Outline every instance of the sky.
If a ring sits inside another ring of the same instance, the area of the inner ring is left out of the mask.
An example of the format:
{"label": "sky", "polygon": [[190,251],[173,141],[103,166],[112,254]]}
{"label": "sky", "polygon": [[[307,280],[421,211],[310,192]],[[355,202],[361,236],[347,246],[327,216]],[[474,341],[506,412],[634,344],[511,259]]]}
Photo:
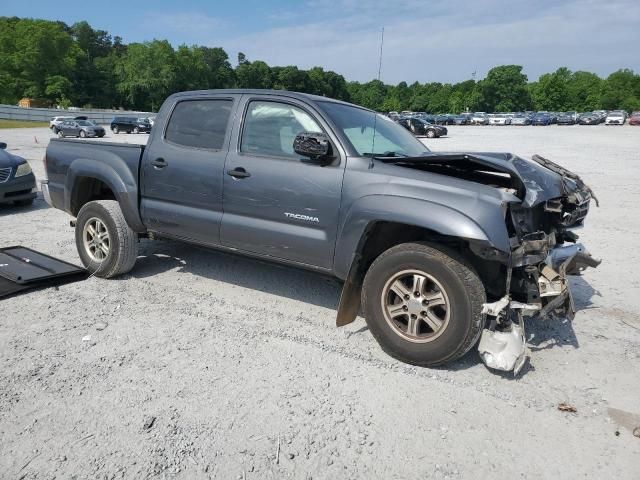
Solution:
{"label": "sky", "polygon": [[640,73],[640,0],[297,0],[237,0],[232,2],[197,0],[104,1],[96,2],[65,0],[61,2],[33,0],[0,0],[0,15],[52,19],[71,24],[84,19],[94,27],[122,37],[126,43],[167,38],[173,45],[196,44],[224,48],[235,66],[238,52],[243,52],[249,60],[264,60],[270,65],[295,65],[304,69],[319,66],[344,75],[347,80],[368,81],[377,77],[382,27],[384,31],[381,78],[385,83],[412,82],[457,82],[471,78],[474,71],[480,80],[493,65],[520,64],[531,81],[564,65],[571,70],[586,70],[605,76],[620,68],[630,68]]}

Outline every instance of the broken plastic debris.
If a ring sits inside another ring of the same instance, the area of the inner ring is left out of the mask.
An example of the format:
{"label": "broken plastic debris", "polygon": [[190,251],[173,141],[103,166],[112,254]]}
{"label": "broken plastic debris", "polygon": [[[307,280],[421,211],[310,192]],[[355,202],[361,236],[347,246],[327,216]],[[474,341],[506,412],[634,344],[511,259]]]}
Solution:
{"label": "broken plastic debris", "polygon": [[523,328],[519,325],[515,323],[511,325],[510,331],[493,331],[488,329],[484,329],[479,343],[478,350],[482,359],[486,366],[492,369],[506,371],[513,371],[516,375],[525,364],[528,357],[528,351],[526,347]]}

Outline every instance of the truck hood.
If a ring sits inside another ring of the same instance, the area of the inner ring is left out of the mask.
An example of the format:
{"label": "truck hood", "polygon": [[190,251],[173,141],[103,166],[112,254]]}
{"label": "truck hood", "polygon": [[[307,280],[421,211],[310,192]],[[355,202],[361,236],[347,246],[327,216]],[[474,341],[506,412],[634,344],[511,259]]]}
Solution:
{"label": "truck hood", "polygon": [[400,157],[391,157],[379,158],[386,163],[392,163],[430,171],[492,186],[512,189],[521,200],[524,207],[532,207],[552,199],[587,194],[595,199],[592,190],[584,184],[578,175],[542,157],[536,155],[530,160],[508,153],[464,152],[430,152],[422,156],[406,158]]}

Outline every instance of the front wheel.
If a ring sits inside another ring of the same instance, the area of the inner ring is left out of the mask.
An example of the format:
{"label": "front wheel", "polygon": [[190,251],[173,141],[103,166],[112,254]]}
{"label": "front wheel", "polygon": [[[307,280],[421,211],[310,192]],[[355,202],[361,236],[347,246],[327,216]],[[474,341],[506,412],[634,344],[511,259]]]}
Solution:
{"label": "front wheel", "polygon": [[85,131],[84,130],[80,130],[79,134],[80,138],[86,138],[87,135]]}
{"label": "front wheel", "polygon": [[119,128],[118,126],[114,126],[112,129],[112,131],[114,134],[118,134],[119,132]]}
{"label": "front wheel", "polygon": [[135,134],[139,134],[140,132],[139,128],[137,127],[136,126],[133,130],[134,135]]}
{"label": "front wheel", "polygon": [[59,138],[64,138],[64,132],[63,134],[62,130],[58,130],[58,134],[57,132]]}
{"label": "front wheel", "polygon": [[76,221],[75,234],[76,245],[82,262],[89,272],[103,278],[109,278],[129,272],[134,266],[138,251],[138,240],[137,235],[127,224],[118,202],[114,200],[101,200],[88,202],[81,208]]}
{"label": "front wheel", "polygon": [[380,255],[369,268],[363,284],[363,302],[366,321],[371,332],[386,353],[404,362],[421,366],[436,366],[455,360],[468,352],[479,339],[485,319],[481,309],[486,297],[484,287],[473,267],[453,252],[445,251],[424,243],[408,243],[395,246]]}

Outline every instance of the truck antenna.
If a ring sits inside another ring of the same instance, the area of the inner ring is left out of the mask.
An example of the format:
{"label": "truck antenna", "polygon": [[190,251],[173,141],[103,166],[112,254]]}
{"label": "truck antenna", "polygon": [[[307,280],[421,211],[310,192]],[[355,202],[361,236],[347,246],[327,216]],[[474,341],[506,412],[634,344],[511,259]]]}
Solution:
{"label": "truck antenna", "polygon": [[[369,166],[369,169],[372,169],[374,165],[373,158],[375,151],[375,142],[377,119],[378,113],[374,111],[373,135],[372,139],[371,158]],[[384,27],[382,27],[381,33],[381,37],[379,57],[379,64],[377,80],[380,81],[381,77],[382,58],[384,38]]]}

